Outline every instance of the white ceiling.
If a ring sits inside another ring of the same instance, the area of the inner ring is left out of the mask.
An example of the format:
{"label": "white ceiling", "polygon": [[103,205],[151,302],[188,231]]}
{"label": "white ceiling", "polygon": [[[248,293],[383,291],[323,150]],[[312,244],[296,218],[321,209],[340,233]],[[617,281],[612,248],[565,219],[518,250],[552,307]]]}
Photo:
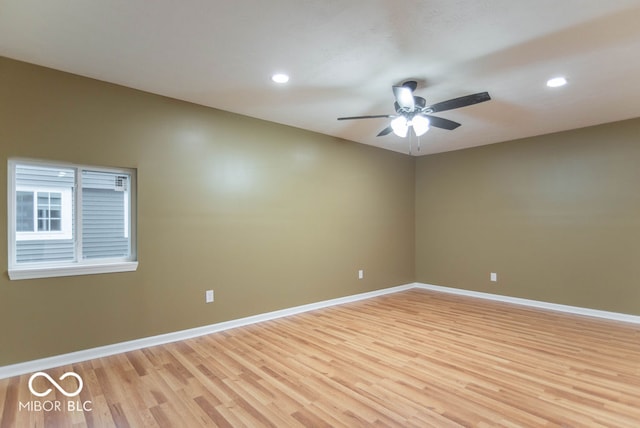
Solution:
{"label": "white ceiling", "polygon": [[[388,124],[388,119],[336,121],[339,116],[394,113],[391,86],[412,77],[420,82],[415,94],[426,98],[428,104],[487,90],[493,99],[489,102],[436,114],[463,124],[453,132],[434,128],[421,138],[421,151],[417,153],[415,137],[413,154],[427,154],[492,143],[636,117],[640,117],[640,0],[627,0],[179,0],[0,0],[0,55],[175,98],[405,153],[409,151],[409,139],[374,136]],[[570,83],[559,90],[545,87],[547,78],[564,74]],[[270,81],[272,72],[287,71],[292,79],[283,87]]]}

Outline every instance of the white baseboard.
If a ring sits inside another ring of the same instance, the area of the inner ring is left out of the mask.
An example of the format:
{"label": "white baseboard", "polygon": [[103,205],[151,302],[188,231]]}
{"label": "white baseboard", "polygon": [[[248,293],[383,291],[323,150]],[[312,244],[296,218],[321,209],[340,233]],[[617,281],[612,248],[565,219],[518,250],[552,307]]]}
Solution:
{"label": "white baseboard", "polygon": [[416,288],[522,305],[532,307],[632,323],[640,325],[640,316],[617,313],[532,300],[421,283],[413,283],[304,305],[209,325],[155,336],[138,339],[65,354],[0,367],[0,379],[26,374],[112,355],[183,340],[257,323],[302,313],[318,309],[357,301]]}
{"label": "white baseboard", "polygon": [[493,294],[462,289],[447,287],[421,283],[414,283],[414,287],[435,291],[497,301],[538,308],[562,312],[606,319],[611,320],[640,324],[640,316],[599,310],[559,304],[514,297]]}
{"label": "white baseboard", "polygon": [[413,284],[399,286],[333,299],[318,302],[251,316],[195,328],[144,338],[69,353],[15,364],[0,367],[0,379],[26,374],[103,357],[192,338],[226,330],[301,313],[336,305],[353,302],[374,297],[406,290],[413,288]]}

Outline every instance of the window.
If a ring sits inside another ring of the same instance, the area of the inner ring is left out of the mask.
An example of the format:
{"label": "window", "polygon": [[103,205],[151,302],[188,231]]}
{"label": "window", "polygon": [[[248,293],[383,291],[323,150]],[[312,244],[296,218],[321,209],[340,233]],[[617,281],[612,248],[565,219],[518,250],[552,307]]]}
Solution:
{"label": "window", "polygon": [[9,278],[18,279],[128,271],[137,269],[135,233],[135,170],[77,166],[27,161],[9,160],[8,214],[9,224]]}
{"label": "window", "polygon": [[49,231],[61,231],[62,209],[62,194],[58,192],[37,192],[37,211],[38,215],[37,220],[37,228],[38,232]]}
{"label": "window", "polygon": [[72,239],[72,187],[62,188],[40,186],[36,187],[25,185],[17,185],[15,202],[16,216],[16,240],[20,241],[29,240]]}

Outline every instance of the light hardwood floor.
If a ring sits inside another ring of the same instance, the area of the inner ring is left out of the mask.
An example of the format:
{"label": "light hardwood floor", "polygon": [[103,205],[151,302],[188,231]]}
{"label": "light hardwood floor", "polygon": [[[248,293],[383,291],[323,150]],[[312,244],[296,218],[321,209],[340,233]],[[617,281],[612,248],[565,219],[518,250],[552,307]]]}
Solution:
{"label": "light hardwood floor", "polygon": [[[134,426],[189,427],[209,426],[234,427],[346,426],[443,427],[457,426],[562,427],[640,427],[640,326],[601,320],[421,290],[413,290],[324,309],[171,344],[144,349],[47,371],[54,379],[68,371],[76,371],[86,382],[80,396],[70,400],[55,391],[43,400],[90,402],[91,412],[20,410],[20,404],[34,399],[28,388],[28,375],[0,381],[0,427]],[[49,386],[34,382],[40,392]]]}

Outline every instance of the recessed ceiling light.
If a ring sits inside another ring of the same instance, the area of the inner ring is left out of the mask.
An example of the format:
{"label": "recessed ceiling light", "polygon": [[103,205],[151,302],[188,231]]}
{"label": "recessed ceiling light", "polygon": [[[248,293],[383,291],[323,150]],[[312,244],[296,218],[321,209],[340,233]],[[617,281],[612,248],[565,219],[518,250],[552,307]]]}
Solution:
{"label": "recessed ceiling light", "polygon": [[547,82],[547,86],[552,88],[559,87],[566,85],[567,81],[566,78],[562,77],[554,77],[556,78],[549,79]]}
{"label": "recessed ceiling light", "polygon": [[280,84],[287,83],[289,80],[289,76],[286,74],[282,73],[279,73],[272,75],[271,79],[275,82]]}

